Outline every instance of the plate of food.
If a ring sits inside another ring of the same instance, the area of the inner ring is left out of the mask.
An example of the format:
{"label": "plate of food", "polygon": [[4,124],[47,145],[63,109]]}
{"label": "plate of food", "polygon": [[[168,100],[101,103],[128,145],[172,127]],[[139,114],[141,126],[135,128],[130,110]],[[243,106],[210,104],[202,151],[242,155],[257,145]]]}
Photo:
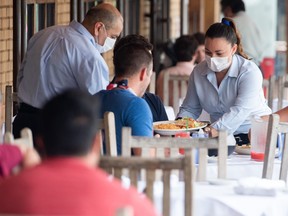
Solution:
{"label": "plate of food", "polygon": [[197,121],[191,118],[186,117],[184,118],[172,121],[164,121],[154,122],[153,125],[154,132],[159,134],[162,135],[174,135],[180,132],[189,132],[203,128],[207,126],[207,123],[202,123],[204,122]]}
{"label": "plate of food", "polygon": [[245,145],[240,145],[242,146],[236,145],[235,148],[235,152],[241,155],[250,155],[251,151],[251,145],[249,144]]}

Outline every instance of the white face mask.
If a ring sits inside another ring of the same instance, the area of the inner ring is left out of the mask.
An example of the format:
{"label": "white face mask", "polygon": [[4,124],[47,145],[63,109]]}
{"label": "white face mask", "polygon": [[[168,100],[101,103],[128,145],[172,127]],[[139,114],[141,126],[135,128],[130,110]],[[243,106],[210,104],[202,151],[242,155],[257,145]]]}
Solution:
{"label": "white face mask", "polygon": [[220,72],[226,69],[230,66],[229,57],[211,57],[207,55],[206,54],[205,58],[209,68],[213,71],[216,72]]}
{"label": "white face mask", "polygon": [[116,41],[116,39],[113,39],[109,37],[108,36],[105,40],[103,47],[102,45],[101,45],[96,42],[96,44],[95,45],[97,50],[101,53],[107,52],[108,51],[112,49],[113,48]]}
{"label": "white face mask", "polygon": [[96,42],[96,47],[99,52],[102,53],[106,52],[110,50],[114,47],[116,40],[117,39],[113,39],[107,36],[107,32],[105,26],[104,27],[106,34],[106,38],[103,46],[99,44],[98,43],[98,39]]}

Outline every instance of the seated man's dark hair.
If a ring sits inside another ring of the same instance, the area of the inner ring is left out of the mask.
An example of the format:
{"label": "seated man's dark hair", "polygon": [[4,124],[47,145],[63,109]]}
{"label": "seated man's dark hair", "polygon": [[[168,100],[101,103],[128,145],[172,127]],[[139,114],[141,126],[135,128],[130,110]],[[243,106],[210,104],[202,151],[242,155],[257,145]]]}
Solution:
{"label": "seated man's dark hair", "polygon": [[[128,78],[138,72],[141,67],[152,67],[152,56],[151,52],[146,46],[141,43],[130,43],[126,44],[123,44],[123,46],[119,46],[115,52],[115,48],[114,50],[113,63],[114,63],[115,71],[115,76],[118,77],[124,77]],[[119,42],[120,44],[122,39],[121,38]]]}
{"label": "seated man's dark hair", "polygon": [[176,39],[174,46],[174,51],[178,62],[187,61],[191,61],[193,56],[195,53],[197,49],[198,45],[198,43],[194,37],[189,35],[183,35]]}
{"label": "seated man's dark hair", "polygon": [[81,92],[80,90],[68,90],[60,94],[47,102],[42,111],[42,121],[43,139],[46,153],[48,157],[55,156],[82,156],[87,154],[91,148],[98,130],[99,104],[95,98],[88,93]]}
{"label": "seated man's dark hair", "polygon": [[129,44],[137,44],[141,45],[147,49],[147,50],[152,51],[153,47],[153,46],[148,40],[148,39],[141,35],[133,34],[118,38],[118,39],[115,45],[113,51],[114,56],[116,53],[120,48]]}

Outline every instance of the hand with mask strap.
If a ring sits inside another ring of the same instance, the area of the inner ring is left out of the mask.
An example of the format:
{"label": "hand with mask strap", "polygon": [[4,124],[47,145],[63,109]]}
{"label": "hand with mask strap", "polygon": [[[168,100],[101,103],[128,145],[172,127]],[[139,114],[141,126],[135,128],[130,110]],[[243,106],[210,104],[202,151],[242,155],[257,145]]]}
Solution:
{"label": "hand with mask strap", "polygon": [[209,134],[209,137],[218,137],[219,134],[217,130],[214,128],[210,126],[207,127],[206,128],[205,126],[204,131]]}

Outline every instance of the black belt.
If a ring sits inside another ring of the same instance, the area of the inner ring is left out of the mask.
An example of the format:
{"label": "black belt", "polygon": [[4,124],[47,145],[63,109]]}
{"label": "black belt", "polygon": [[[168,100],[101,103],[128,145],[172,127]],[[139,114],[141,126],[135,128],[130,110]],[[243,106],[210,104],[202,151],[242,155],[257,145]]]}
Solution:
{"label": "black belt", "polygon": [[236,134],[238,135],[234,135],[235,141],[236,139],[236,144],[241,145],[249,144],[250,142],[249,137],[248,139],[248,134]]}
{"label": "black belt", "polygon": [[36,114],[40,112],[41,110],[32,106],[29,105],[25,103],[20,103],[20,107],[19,112],[22,113],[34,113]]}

